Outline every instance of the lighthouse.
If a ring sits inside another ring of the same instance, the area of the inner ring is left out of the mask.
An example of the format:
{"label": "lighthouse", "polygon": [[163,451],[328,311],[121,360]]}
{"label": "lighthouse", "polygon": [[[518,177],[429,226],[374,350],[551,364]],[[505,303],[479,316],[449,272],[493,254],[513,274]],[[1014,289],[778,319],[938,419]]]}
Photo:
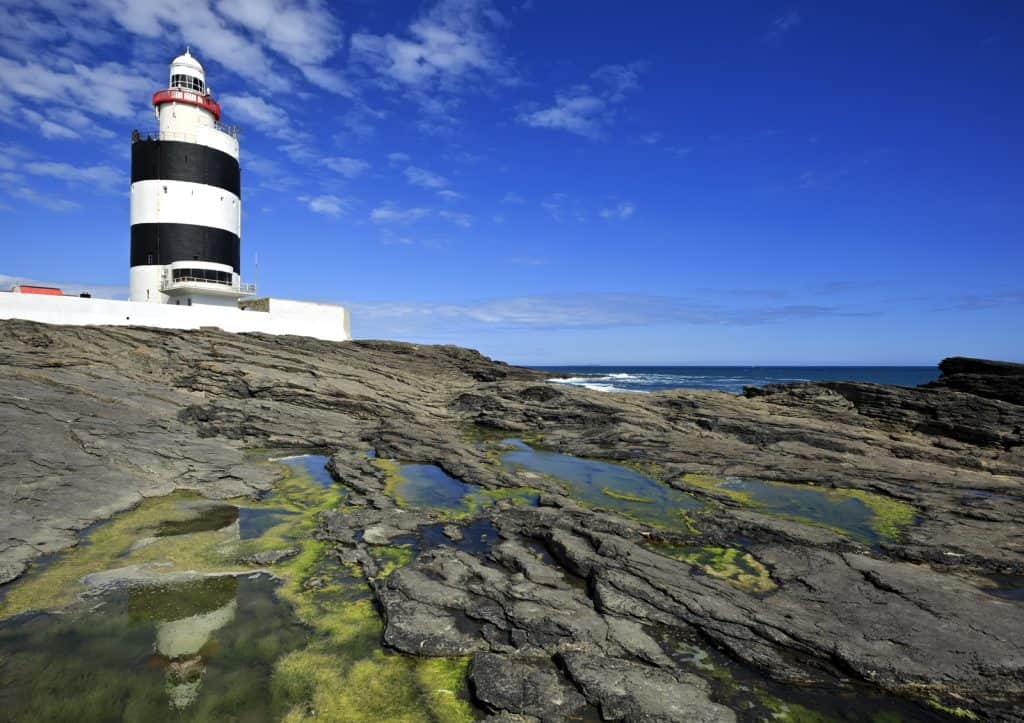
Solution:
{"label": "lighthouse", "polygon": [[[130,269],[129,300],[93,298],[91,294],[67,295],[58,288],[20,284],[8,291],[0,289],[0,319],[22,319],[51,324],[138,326],[172,329],[220,329],[226,332],[305,336],[333,342],[352,339],[348,309],[340,305],[255,295],[255,285],[242,283],[240,257],[241,211],[238,129],[221,123],[221,108],[212,96],[202,64],[187,50],[171,61],[168,86],[155,92],[151,101],[160,127],[152,132],[132,131],[130,203]],[[292,248],[294,239],[279,240]],[[315,293],[336,293],[334,289]]]}
{"label": "lighthouse", "polygon": [[170,63],[168,86],[152,95],[152,104],[160,127],[153,133],[132,132],[130,210],[131,236],[130,269],[130,301],[191,306],[195,304],[238,307],[239,298],[255,294],[255,288],[241,283],[240,245],[241,213],[238,129],[221,124],[221,109],[210,92],[202,64],[187,50]]}

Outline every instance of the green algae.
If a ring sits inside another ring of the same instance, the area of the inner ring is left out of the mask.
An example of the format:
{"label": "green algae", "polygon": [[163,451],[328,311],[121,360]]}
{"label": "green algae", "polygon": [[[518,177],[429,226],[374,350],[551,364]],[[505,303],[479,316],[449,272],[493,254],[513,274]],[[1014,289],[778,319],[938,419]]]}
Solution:
{"label": "green algae", "polygon": [[682,513],[699,510],[703,505],[693,497],[637,470],[635,465],[613,463],[535,449],[519,440],[503,440],[503,448],[511,450],[502,454],[502,464],[508,469],[527,470],[530,474],[543,475],[556,481],[577,503],[590,508],[612,510],[624,516],[656,528],[668,530],[690,529],[693,521]]}
{"label": "green algae", "polygon": [[[265,501],[239,500],[238,506],[289,511],[255,539],[240,540],[237,525],[215,530],[196,529],[188,523],[201,498],[185,492],[147,501],[92,531],[78,547],[60,555],[10,587],[0,610],[0,619],[29,610],[67,608],[84,589],[79,580],[85,574],[132,565],[153,563],[161,574],[188,570],[200,573],[247,573],[258,568],[248,561],[255,552],[292,548],[297,553],[272,567],[278,582],[273,595],[289,608],[291,617],[307,631],[305,644],[291,650],[271,645],[258,656],[237,655],[217,668],[229,677],[238,675],[258,658],[270,677],[264,711],[246,716],[257,721],[270,711],[274,719],[333,721],[370,720],[401,722],[422,720],[469,721],[475,717],[465,686],[467,659],[424,659],[387,652],[380,645],[383,624],[359,569],[339,563],[328,544],[315,538],[321,512],[342,508],[347,491],[342,487],[315,482],[308,471],[290,467]],[[160,719],[150,711],[153,705],[168,710],[161,672],[157,688],[148,684],[136,694],[127,692],[136,682],[111,679],[109,687],[85,688],[80,695],[94,697],[96,706],[118,707],[125,719],[133,718],[130,707],[148,710],[145,719]],[[220,601],[237,578],[205,578],[184,612]],[[222,704],[201,696],[189,712],[199,717],[214,709],[221,712],[210,720],[236,717],[224,706],[245,708],[245,700],[236,700],[229,689],[217,692]],[[155,589],[143,588],[133,604],[133,620],[158,619],[167,603]],[[412,560],[411,550],[404,545],[376,549],[383,576]],[[188,686],[194,671],[186,666],[176,684]],[[178,535],[155,536],[160,526],[181,531]],[[146,677],[144,671],[123,671],[120,678]],[[62,719],[70,716],[48,715],[44,719]]]}
{"label": "green algae", "polygon": [[374,547],[373,551],[380,567],[375,579],[382,579],[387,577],[395,570],[405,566],[412,561],[414,553],[411,545],[386,545]]}
{"label": "green algae", "polygon": [[879,537],[887,540],[896,541],[901,539],[906,529],[914,524],[916,517],[916,509],[911,505],[888,496],[857,489],[843,489],[841,493],[859,500],[873,511],[872,528]]}
{"label": "green algae", "polygon": [[662,544],[651,546],[658,553],[686,563],[701,570],[708,575],[728,582],[739,589],[754,593],[766,593],[776,589],[768,568],[750,554],[740,549],[708,546],[700,547],[688,547]]}
{"label": "green algae", "polygon": [[943,705],[940,701],[931,698],[927,702],[931,708],[963,720],[978,720],[979,718],[977,714],[970,710],[962,707]]}
{"label": "green algae", "polygon": [[168,522],[184,523],[193,517],[192,505],[203,501],[197,494],[186,492],[176,492],[164,497],[145,500],[135,508],[97,527],[73,549],[56,555],[49,561],[37,567],[21,580],[9,586],[0,605],[0,619],[35,610],[57,610],[70,606],[85,589],[80,580],[88,574],[133,565],[161,564],[160,573],[184,572],[192,570],[206,572],[238,572],[246,570],[246,566],[232,564],[230,552],[237,549],[237,530],[231,527],[195,532],[177,536],[154,536],[161,525]]}
{"label": "green algae", "polygon": [[601,490],[604,495],[621,501],[641,503],[650,503],[654,501],[651,498],[639,496],[617,491],[605,486]]}
{"label": "green algae", "polygon": [[811,524],[872,543],[900,540],[906,529],[914,523],[917,511],[912,505],[882,494],[849,488],[827,488],[776,481],[724,479],[702,474],[686,474],[681,477],[682,484],[730,500],[735,503],[784,518]]}
{"label": "green algae", "polygon": [[510,487],[489,489],[463,482],[445,473],[440,467],[433,465],[404,465],[394,460],[376,459],[372,462],[383,474],[385,482],[384,492],[392,497],[400,507],[433,509],[449,520],[460,520],[472,517],[501,500],[506,500],[518,505],[536,505],[541,491],[528,487]]}

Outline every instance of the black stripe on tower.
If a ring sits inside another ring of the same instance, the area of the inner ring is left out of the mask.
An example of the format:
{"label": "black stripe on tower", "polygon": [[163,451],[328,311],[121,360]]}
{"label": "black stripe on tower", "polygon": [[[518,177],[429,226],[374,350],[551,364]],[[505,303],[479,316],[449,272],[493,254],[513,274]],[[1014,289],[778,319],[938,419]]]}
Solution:
{"label": "black stripe on tower", "polygon": [[215,228],[195,225],[170,223],[145,223],[133,225],[131,229],[131,266],[164,265],[179,261],[196,260],[230,265],[236,273],[240,273],[240,238],[227,231]]}
{"label": "black stripe on tower", "polygon": [[219,187],[240,197],[240,169],[238,160],[219,150],[198,144],[174,141],[148,140],[140,139],[132,144],[131,183],[147,180],[168,180],[192,182]]}

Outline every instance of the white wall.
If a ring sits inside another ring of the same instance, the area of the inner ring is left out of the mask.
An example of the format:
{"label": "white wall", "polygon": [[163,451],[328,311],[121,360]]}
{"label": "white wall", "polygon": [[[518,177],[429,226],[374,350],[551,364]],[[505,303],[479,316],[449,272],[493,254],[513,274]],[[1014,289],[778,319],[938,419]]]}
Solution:
{"label": "white wall", "polygon": [[351,339],[348,313],[345,307],[276,299],[269,299],[271,312],[245,311],[237,308],[205,305],[181,306],[100,299],[87,299],[69,296],[53,296],[0,292],[0,319],[22,319],[44,323],[66,325],[104,325],[153,327],[171,329],[197,329],[201,327],[216,327],[229,332],[259,332],[277,335],[291,334],[331,341],[345,341]]}

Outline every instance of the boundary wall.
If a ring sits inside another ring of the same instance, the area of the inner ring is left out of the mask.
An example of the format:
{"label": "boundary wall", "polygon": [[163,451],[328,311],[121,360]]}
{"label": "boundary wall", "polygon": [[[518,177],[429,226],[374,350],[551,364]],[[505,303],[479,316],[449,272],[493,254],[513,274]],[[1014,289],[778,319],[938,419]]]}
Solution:
{"label": "boundary wall", "polygon": [[0,292],[0,319],[20,319],[56,325],[103,325],[152,327],[170,329],[196,329],[213,326],[232,333],[258,332],[276,335],[293,335],[310,337],[328,341],[346,341],[351,339],[348,309],[340,306],[271,298],[245,300],[252,308],[245,309],[198,304],[189,306],[76,297]]}

